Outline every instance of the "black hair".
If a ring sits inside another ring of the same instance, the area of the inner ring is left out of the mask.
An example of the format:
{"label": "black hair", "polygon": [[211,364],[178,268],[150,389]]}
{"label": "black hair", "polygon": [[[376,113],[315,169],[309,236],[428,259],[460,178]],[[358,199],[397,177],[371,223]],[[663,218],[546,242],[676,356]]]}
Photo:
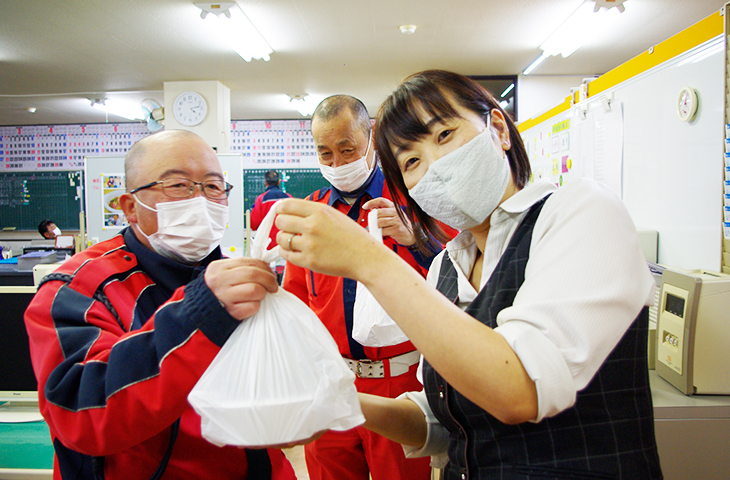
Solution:
{"label": "black hair", "polygon": [[[443,242],[449,239],[436,221],[422,210],[409,194],[393,151],[419,140],[429,133],[429,129],[422,119],[424,111],[433,118],[444,119],[460,117],[453,106],[452,101],[480,116],[486,123],[493,109],[499,110],[504,116],[510,139],[510,147],[506,152],[514,183],[519,190],[528,182],[531,172],[530,163],[520,134],[514,121],[502,108],[492,94],[471,79],[455,73],[441,70],[427,70],[407,77],[380,107],[376,120],[375,136],[377,149],[387,185],[395,203],[408,205],[406,211],[413,225],[418,248],[424,251],[428,248],[429,235]],[[403,218],[406,214],[398,208],[398,214]]]}
{"label": "black hair", "polygon": [[278,172],[274,170],[270,170],[265,173],[265,180],[266,184],[270,186],[274,185],[278,185],[280,178]]}
{"label": "black hair", "polygon": [[45,219],[40,222],[40,223],[38,227],[38,230],[41,235],[45,238],[45,234],[48,230],[49,225],[54,224],[53,220]]}

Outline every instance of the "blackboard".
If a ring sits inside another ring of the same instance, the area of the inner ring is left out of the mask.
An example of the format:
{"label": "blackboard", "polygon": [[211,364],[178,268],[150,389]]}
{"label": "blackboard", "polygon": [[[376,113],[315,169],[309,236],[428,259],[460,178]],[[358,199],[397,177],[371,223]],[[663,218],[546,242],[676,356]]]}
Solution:
{"label": "blackboard", "polygon": [[81,171],[60,171],[56,172],[24,172],[0,173],[0,228],[7,230],[37,230],[39,223],[44,219],[50,219],[62,230],[79,230],[79,214],[81,210],[83,195],[83,179]]}
{"label": "blackboard", "polygon": [[[296,198],[304,198],[311,193],[319,189],[331,186],[323,177],[319,168],[309,168],[281,169],[275,168],[274,170],[278,172],[282,180],[281,185],[282,190]],[[265,191],[266,187],[265,180],[265,173],[270,169],[243,169],[244,187],[244,211],[252,209],[256,198]]]}

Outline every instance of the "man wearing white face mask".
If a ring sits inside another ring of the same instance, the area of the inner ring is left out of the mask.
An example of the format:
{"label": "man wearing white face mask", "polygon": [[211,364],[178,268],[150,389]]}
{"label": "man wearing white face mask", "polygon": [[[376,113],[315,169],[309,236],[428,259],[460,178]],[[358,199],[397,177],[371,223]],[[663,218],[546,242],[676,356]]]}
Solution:
{"label": "man wearing white face mask", "polygon": [[[367,229],[368,210],[378,208],[378,220],[387,246],[424,275],[432,258],[441,248],[441,244],[430,245],[431,251],[422,253],[412,247],[416,242],[410,228],[399,219],[377,162],[372,139],[372,128],[367,109],[360,101],[350,96],[338,95],[325,99],[313,113],[311,126],[322,174],[333,187],[319,190],[309,196],[308,200],[326,204],[349,216],[353,220]],[[392,398],[410,389],[421,389],[416,374],[420,355],[410,342],[380,348],[364,347],[352,338],[353,316],[356,288],[355,280],[318,274],[287,263],[283,284],[284,288],[295,294],[315,311],[336,341],[344,360],[357,376],[355,384],[358,391]],[[379,435],[360,427],[344,432],[329,432],[304,447],[309,476],[313,480],[369,480],[425,480],[430,478],[429,459],[406,460],[401,446]]]}
{"label": "man wearing white face mask", "polygon": [[200,418],[187,403],[187,396],[234,329],[257,310],[265,293],[277,291],[276,276],[265,263],[247,258],[223,259],[219,245],[228,220],[228,193],[232,187],[225,181],[215,152],[197,134],[181,131],[166,131],[145,138],[131,148],[125,160],[126,192],[119,201],[130,226],[113,238],[77,254],[43,281],[25,316],[34,368],[39,384],[39,406],[49,426],[56,454],[55,478],[161,478],[213,479],[230,478],[295,480],[294,471],[280,450],[270,449],[253,450],[215,446],[201,437]]}
{"label": "man wearing white face mask", "polygon": [[41,221],[38,228],[40,234],[46,239],[53,239],[57,236],[60,236],[62,232],[56,225],[53,221],[46,219]]}

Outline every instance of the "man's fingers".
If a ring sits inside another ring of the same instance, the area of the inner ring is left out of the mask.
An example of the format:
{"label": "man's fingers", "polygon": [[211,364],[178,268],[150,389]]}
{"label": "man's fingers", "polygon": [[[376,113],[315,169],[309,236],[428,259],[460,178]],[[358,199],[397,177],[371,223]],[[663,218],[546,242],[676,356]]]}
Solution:
{"label": "man's fingers", "polygon": [[248,318],[254,315],[260,308],[260,302],[247,302],[245,303],[235,304],[227,307],[226,309],[231,316],[236,319],[243,320]]}
{"label": "man's fingers", "polygon": [[372,199],[367,202],[363,205],[363,209],[368,210],[375,208],[389,208],[394,207],[394,203],[392,201],[382,197],[379,197]]}
{"label": "man's fingers", "polygon": [[260,305],[260,301],[264,298],[267,292],[274,293],[279,289],[276,275],[267,264],[259,260],[241,257],[219,260],[211,263],[205,271],[205,281],[212,293],[224,306],[230,315],[238,319],[247,318],[257,311]]}

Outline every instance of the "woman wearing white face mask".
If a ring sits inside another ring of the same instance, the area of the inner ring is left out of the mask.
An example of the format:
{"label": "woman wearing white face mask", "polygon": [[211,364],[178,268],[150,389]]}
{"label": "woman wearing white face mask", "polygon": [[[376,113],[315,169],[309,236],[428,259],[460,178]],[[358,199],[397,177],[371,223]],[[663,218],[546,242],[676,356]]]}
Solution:
{"label": "woman wearing white face mask", "polygon": [[574,180],[559,189],[546,180],[527,185],[531,170],[518,130],[491,95],[464,76],[441,71],[428,71],[407,78],[381,107],[376,123],[376,144],[389,188],[404,198],[419,240],[440,235],[437,220],[463,231],[432,264],[427,283],[411,273],[391,254],[342,219],[312,205],[290,200],[280,205],[277,223],[283,258],[313,270],[353,278],[365,284],[424,356],[424,395],[392,400],[361,395],[367,427],[406,445],[412,456],[448,454],[446,479],[465,478],[662,478],[654,435],[646,355],[647,327],[646,305],[652,302],[654,282],[643,259],[634,226],[619,198],[592,180]]}

